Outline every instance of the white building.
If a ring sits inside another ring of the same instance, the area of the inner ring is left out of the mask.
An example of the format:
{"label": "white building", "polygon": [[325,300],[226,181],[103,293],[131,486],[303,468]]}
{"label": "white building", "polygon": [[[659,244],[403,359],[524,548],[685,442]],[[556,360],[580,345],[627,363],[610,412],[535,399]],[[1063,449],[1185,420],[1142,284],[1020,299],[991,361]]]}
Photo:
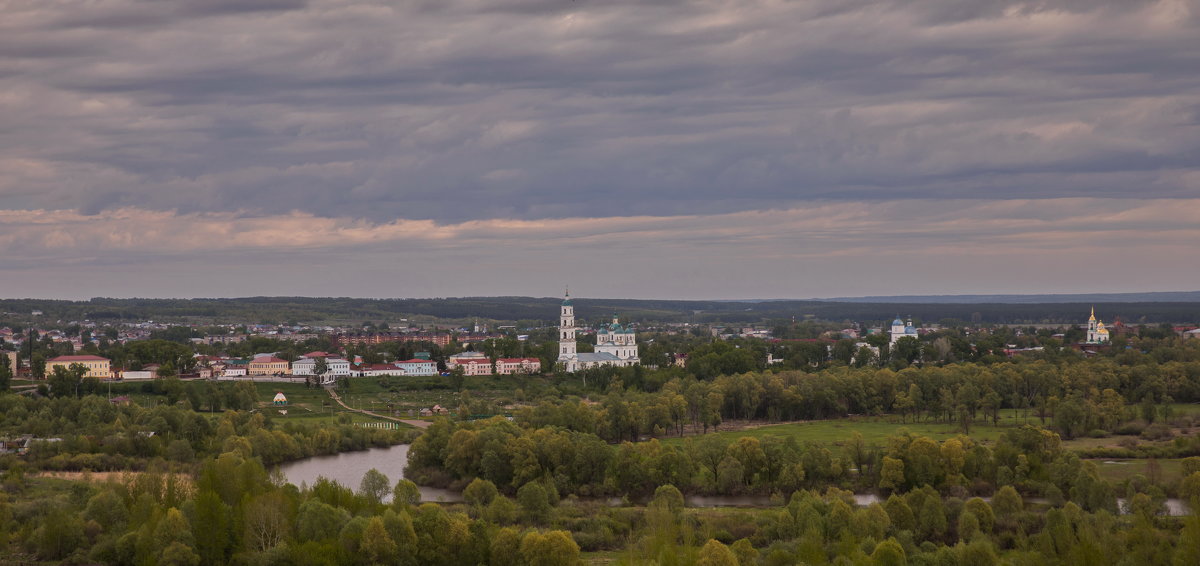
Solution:
{"label": "white building", "polygon": [[323,352],[310,352],[303,355],[291,364],[292,376],[314,376],[317,359],[325,359],[327,370],[321,381],[321,385],[335,383],[339,377],[350,377],[354,375],[351,368],[351,364],[348,360]]}
{"label": "white building", "polygon": [[1091,310],[1091,315],[1088,321],[1088,326],[1085,343],[1088,344],[1103,344],[1108,343],[1110,339],[1110,335],[1109,331],[1102,322],[1095,317],[1094,306]]}
{"label": "white building", "polygon": [[919,335],[916,329],[913,325],[911,318],[906,323],[898,317],[893,320],[890,332],[890,345],[894,346],[899,339],[906,337],[911,337],[919,340]]}
{"label": "white building", "polygon": [[575,320],[573,305],[568,292],[565,296],[560,309],[560,344],[558,362],[563,364],[567,372],[573,372],[608,365],[621,367],[634,365],[640,362],[636,340],[636,333],[631,329],[621,326],[615,315],[611,324],[601,328],[597,334],[597,344],[593,353],[577,353]]}
{"label": "white building", "polygon": [[404,372],[403,375],[412,376],[433,376],[438,375],[436,363],[430,360],[418,359],[411,359],[409,360],[399,361],[395,362],[395,366],[399,368]]}

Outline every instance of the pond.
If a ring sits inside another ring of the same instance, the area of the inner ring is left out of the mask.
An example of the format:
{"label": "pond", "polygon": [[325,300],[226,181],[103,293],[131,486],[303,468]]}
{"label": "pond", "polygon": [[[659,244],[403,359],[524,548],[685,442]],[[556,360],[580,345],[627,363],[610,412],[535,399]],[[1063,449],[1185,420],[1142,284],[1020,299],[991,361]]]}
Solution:
{"label": "pond", "polygon": [[[289,483],[299,486],[303,483],[310,486],[320,477],[324,477],[356,491],[365,473],[373,468],[386,475],[393,486],[403,477],[403,469],[406,464],[409,445],[403,444],[380,448],[372,448],[365,451],[347,452],[326,456],[318,456],[286,463],[278,467]],[[422,502],[455,502],[462,501],[461,493],[450,490],[419,486]],[[390,492],[384,500],[390,502],[391,496]]]}

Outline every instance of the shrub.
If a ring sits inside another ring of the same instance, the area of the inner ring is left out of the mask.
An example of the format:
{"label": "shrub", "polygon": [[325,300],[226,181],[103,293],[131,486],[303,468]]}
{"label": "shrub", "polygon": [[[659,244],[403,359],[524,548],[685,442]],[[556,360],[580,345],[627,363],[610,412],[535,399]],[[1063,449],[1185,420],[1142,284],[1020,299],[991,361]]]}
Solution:
{"label": "shrub", "polygon": [[1117,428],[1114,432],[1119,435],[1140,435],[1146,426],[1142,421],[1130,421],[1123,424]]}
{"label": "shrub", "polygon": [[1148,440],[1166,440],[1173,437],[1173,433],[1171,429],[1168,425],[1161,423],[1155,423],[1146,427],[1141,433],[1141,437]]}

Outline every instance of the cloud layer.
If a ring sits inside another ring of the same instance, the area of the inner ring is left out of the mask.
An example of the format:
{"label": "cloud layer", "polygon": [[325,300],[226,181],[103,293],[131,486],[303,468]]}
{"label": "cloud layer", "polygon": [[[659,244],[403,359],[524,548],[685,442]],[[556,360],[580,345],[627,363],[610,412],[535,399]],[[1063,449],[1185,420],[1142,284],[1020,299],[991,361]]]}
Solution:
{"label": "cloud layer", "polygon": [[847,293],[976,290],[982,292],[1108,291],[1125,288],[1131,274],[1156,269],[1152,278],[1134,277],[1138,290],[1166,290],[1186,287],[1195,271],[1193,242],[1200,240],[1200,199],[1119,200],[1076,198],[996,201],[963,200],[825,203],[807,208],[718,214],[536,220],[478,220],[451,224],[406,220],[376,223],[353,218],[328,218],[297,211],[271,216],[208,213],[178,214],[127,208],[86,216],[70,210],[0,213],[0,247],[10,251],[5,269],[13,280],[53,279],[55,291],[119,284],[126,295],[173,296],[156,286],[163,275],[195,296],[257,294],[267,280],[272,293],[386,296],[426,296],[488,294],[550,295],[564,281],[592,296],[719,298],[828,296]]}
{"label": "cloud layer", "polygon": [[[268,264],[294,275],[314,261],[345,261],[382,278],[410,272],[398,264],[421,261],[449,278],[470,278],[472,261],[493,267],[492,280],[460,286],[462,294],[535,293],[533,276],[550,277],[583,253],[573,272],[599,279],[619,269],[628,283],[606,295],[667,296],[637,287],[659,281],[668,265],[702,296],[845,296],[850,279],[865,293],[1018,291],[1073,291],[1067,267],[1105,247],[1129,253],[1118,259],[1188,279],[1199,275],[1165,259],[1200,217],[1200,16],[1191,0],[911,0],[714,1],[472,0],[0,0],[0,243],[6,250],[5,272],[29,282],[22,294],[50,292],[40,278],[79,263],[114,268],[106,287],[52,289],[66,294],[209,294],[191,278],[151,275],[160,261],[183,267],[200,255],[224,254],[246,285],[225,287],[234,294],[272,294],[245,266]],[[964,261],[1003,255],[1012,268],[993,276],[960,278],[922,264],[970,245]],[[737,279],[700,282],[723,265],[768,272],[773,279],[825,278],[811,289]],[[361,285],[360,295],[445,294],[436,277],[428,290]],[[313,277],[307,294],[334,294],[343,281]],[[1110,280],[1084,290],[1142,290],[1136,282]],[[137,292],[119,281],[124,268],[143,274]],[[525,278],[496,272],[517,261]],[[891,289],[903,277],[913,289]],[[892,279],[870,278],[886,267]]]}
{"label": "cloud layer", "polygon": [[691,214],[794,206],[810,199],[1047,198],[1078,196],[1196,196],[1200,141],[1200,31],[1192,2],[999,2],[987,0],[752,2],[428,1],[40,1],[6,2],[0,33],[0,74],[3,78],[0,189],[10,208],[75,208],[87,213],[133,205],[157,210],[278,212],[297,208],[317,215],[441,220]]}

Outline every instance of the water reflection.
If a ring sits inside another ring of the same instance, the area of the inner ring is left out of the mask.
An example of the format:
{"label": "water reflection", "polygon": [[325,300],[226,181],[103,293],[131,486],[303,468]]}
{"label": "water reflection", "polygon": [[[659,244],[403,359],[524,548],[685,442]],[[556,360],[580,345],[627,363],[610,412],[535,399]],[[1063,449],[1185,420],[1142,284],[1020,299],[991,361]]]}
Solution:
{"label": "water reflection", "polygon": [[[408,445],[404,444],[383,448],[374,448],[364,451],[343,453],[335,455],[314,457],[281,465],[280,469],[289,482],[298,486],[303,482],[311,486],[319,477],[323,476],[357,491],[363,476],[369,469],[374,468],[388,476],[393,485],[403,477],[403,469],[407,461]],[[723,495],[690,495],[685,497],[687,505],[693,507],[775,507],[770,496],[762,495],[727,496]],[[423,501],[434,502],[462,502],[462,492],[421,486],[419,490]],[[1166,513],[1171,516],[1181,516],[1189,514],[1190,510],[1185,503],[1178,499],[1168,499],[1165,503]],[[868,506],[874,503],[882,503],[886,500],[875,493],[853,494],[853,498],[857,506]],[[1050,501],[1040,498],[1024,498],[1025,503],[1047,505]],[[619,498],[608,498],[609,505],[622,505],[625,501]],[[1118,505],[1123,513],[1129,513],[1124,499],[1118,499]],[[984,501],[990,501],[991,497],[984,497]],[[389,492],[386,502],[392,498]]]}
{"label": "water reflection", "polygon": [[[408,445],[404,444],[381,448],[372,448],[365,451],[347,452],[326,456],[319,456],[282,464],[280,470],[289,483],[299,486],[304,483],[310,486],[320,477],[324,477],[357,491],[363,476],[367,471],[373,468],[386,475],[393,486],[403,477],[403,469],[407,461]],[[423,501],[434,502],[457,502],[462,500],[461,492],[421,486],[419,490]],[[390,503],[391,497],[390,491],[385,500]]]}

